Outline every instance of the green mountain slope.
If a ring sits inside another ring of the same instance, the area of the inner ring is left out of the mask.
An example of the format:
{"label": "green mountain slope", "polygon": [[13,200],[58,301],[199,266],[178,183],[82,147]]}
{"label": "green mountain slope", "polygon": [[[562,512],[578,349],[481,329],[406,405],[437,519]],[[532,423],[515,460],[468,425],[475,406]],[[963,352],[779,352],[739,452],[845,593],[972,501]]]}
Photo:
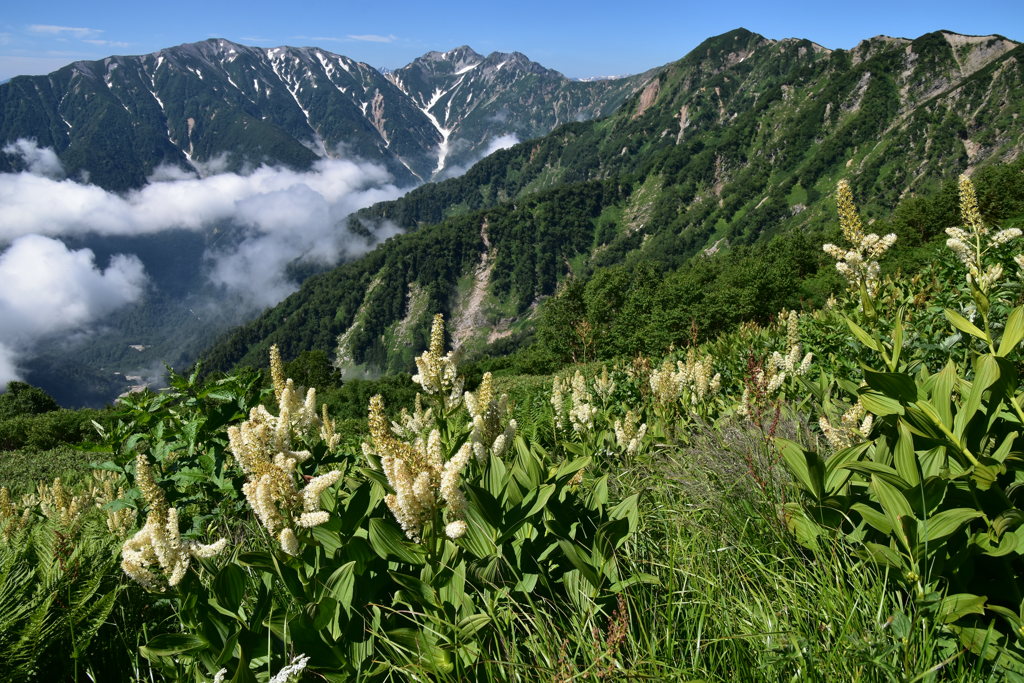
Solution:
{"label": "green mountain slope", "polygon": [[457,179],[423,187],[400,200],[371,207],[352,219],[370,227],[383,218],[417,231],[392,239],[365,259],[311,279],[300,291],[259,319],[228,336],[207,355],[215,367],[260,362],[269,343],[279,343],[288,354],[311,347],[330,351],[348,373],[407,368],[412,348],[421,346],[430,314],[440,309],[453,321],[455,343],[466,350],[527,329],[539,301],[555,292],[567,278],[582,278],[599,266],[652,262],[663,272],[681,267],[696,254],[756,243],[781,232],[817,230],[831,221],[826,199],[839,178],[849,178],[857,195],[874,202],[864,207],[869,218],[893,207],[901,197],[936,189],[940,180],[990,162],[1014,159],[1024,147],[1024,47],[998,36],[974,37],[939,31],[913,40],[882,37],[866,40],[850,51],[830,51],[805,40],[772,41],[742,29],[710,39],[665,70],[605,120],[565,125],[548,136],[494,154]]}

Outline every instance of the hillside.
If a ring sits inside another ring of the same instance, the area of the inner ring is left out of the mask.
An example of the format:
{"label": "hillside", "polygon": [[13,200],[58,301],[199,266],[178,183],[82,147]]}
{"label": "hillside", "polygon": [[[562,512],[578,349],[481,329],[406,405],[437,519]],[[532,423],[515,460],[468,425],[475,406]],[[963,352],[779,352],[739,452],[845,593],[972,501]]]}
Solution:
{"label": "hillside", "polygon": [[839,178],[848,178],[868,217],[890,210],[903,198],[937,189],[940,179],[1017,157],[1024,146],[1024,126],[1019,118],[1024,104],[1024,47],[1003,37],[934,32],[913,40],[880,36],[862,42],[851,50],[829,50],[806,40],[773,41],[741,29],[711,39],[668,67],[608,119],[564,125],[548,136],[494,154],[457,179],[422,187],[397,201],[376,205],[349,220],[367,230],[384,218],[414,232],[394,238],[363,259],[308,280],[299,292],[221,341],[206,355],[214,368],[260,363],[270,343],[278,343],[287,356],[312,348],[328,351],[348,376],[408,368],[413,350],[423,345],[431,314],[442,310],[454,324],[453,340],[464,351],[528,331],[539,303],[570,279],[583,280],[601,266],[648,264],[655,279],[679,269],[700,252],[726,252],[782,234],[808,234],[832,223],[827,199]]}
{"label": "hillside", "polygon": [[[573,81],[518,54],[494,53],[484,58],[466,46],[444,53],[432,52],[387,75],[369,65],[314,47],[255,48],[216,38],[138,56],[113,56],[99,61],[78,61],[46,76],[20,76],[0,85],[0,147],[23,138],[55,150],[69,175],[115,191],[141,187],[160,165],[202,175],[221,170],[241,170],[265,163],[305,170],[320,158],[355,158],[383,164],[401,187],[461,172],[496,146],[541,135],[562,123],[606,115],[649,79],[646,75],[586,83]],[[0,155],[0,173],[21,170],[13,155]]]}

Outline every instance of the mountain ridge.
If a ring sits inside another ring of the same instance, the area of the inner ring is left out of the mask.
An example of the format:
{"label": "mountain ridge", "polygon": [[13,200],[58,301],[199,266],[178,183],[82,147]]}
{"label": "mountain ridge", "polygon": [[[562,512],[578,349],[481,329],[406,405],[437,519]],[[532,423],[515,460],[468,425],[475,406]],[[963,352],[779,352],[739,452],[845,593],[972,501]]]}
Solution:
{"label": "mountain ridge", "polygon": [[[369,65],[317,47],[250,47],[216,37],[144,54],[74,62],[46,76],[19,76],[0,86],[0,143],[8,144],[25,137],[55,150],[70,174],[108,189],[123,190],[142,186],[157,167],[166,164],[203,175],[205,165],[218,161],[217,168],[235,170],[266,163],[306,169],[318,159],[345,156],[383,164],[400,185],[410,186],[445,173],[457,173],[484,155],[493,140],[535,137],[568,120],[610,113],[644,75],[581,85],[516,53],[494,53],[485,57],[465,47],[442,53],[434,51],[387,75]],[[424,82],[424,66],[452,64],[440,56],[458,53],[482,65],[487,78],[435,69],[430,78],[446,80],[445,94],[458,90],[463,100],[437,102],[415,89],[405,92],[395,83]],[[15,158],[0,155],[0,172],[19,171]],[[523,90],[536,89],[539,82],[543,96],[525,94]]]}
{"label": "mountain ridge", "polygon": [[[710,39],[665,68],[607,118],[562,126],[546,136],[494,154],[457,179],[423,186],[400,199],[364,209],[349,220],[367,223],[385,219],[413,232],[393,239],[364,260],[318,276],[275,308],[225,338],[207,354],[212,367],[225,369],[239,362],[258,364],[271,342],[290,355],[315,347],[332,353],[340,370],[352,373],[399,371],[409,366],[396,335],[422,342],[430,321],[421,312],[442,311],[455,321],[470,321],[453,333],[469,351],[501,336],[528,331],[539,302],[557,293],[571,278],[586,278],[601,268],[650,262],[663,273],[675,272],[703,252],[759,243],[783,233],[825,234],[831,224],[829,198],[838,178],[849,179],[858,197],[872,198],[864,207],[868,219],[885,214],[903,197],[935,190],[944,178],[990,163],[1017,159],[1024,148],[1024,47],[997,35],[963,39],[958,34],[935,32],[910,40],[868,39],[851,50],[828,50],[802,39],[773,41],[742,28]],[[303,327],[311,320],[324,321],[314,335]]]}

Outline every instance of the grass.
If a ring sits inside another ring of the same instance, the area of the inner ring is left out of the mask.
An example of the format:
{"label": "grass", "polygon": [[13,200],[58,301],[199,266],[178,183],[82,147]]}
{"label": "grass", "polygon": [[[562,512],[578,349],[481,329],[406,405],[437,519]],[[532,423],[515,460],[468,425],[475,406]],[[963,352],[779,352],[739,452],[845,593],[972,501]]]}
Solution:
{"label": "grass", "polygon": [[36,484],[40,482],[51,482],[55,478],[60,478],[65,482],[76,482],[90,475],[91,464],[96,458],[96,454],[79,450],[71,446],[62,446],[51,450],[35,451],[25,449],[12,451],[0,451],[0,486],[6,486],[14,494],[27,493],[35,490]]}

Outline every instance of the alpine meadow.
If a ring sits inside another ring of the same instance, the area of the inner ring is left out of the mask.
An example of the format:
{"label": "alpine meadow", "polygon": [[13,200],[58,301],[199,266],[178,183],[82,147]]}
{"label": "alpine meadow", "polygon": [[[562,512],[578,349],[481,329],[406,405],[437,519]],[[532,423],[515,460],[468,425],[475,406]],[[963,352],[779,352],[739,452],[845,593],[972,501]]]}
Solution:
{"label": "alpine meadow", "polygon": [[[214,37],[144,55],[75,61],[45,76],[16,76],[0,84],[0,468],[0,679],[14,681],[821,681],[1024,681],[1024,45],[1008,37],[937,31],[912,39],[877,35],[844,50],[737,29],[707,39],[679,60],[629,76],[574,80],[517,52],[429,51],[401,68],[381,69],[318,47],[258,47]],[[372,34],[348,39],[389,44],[396,36]],[[41,25],[51,33],[93,30]]]}

